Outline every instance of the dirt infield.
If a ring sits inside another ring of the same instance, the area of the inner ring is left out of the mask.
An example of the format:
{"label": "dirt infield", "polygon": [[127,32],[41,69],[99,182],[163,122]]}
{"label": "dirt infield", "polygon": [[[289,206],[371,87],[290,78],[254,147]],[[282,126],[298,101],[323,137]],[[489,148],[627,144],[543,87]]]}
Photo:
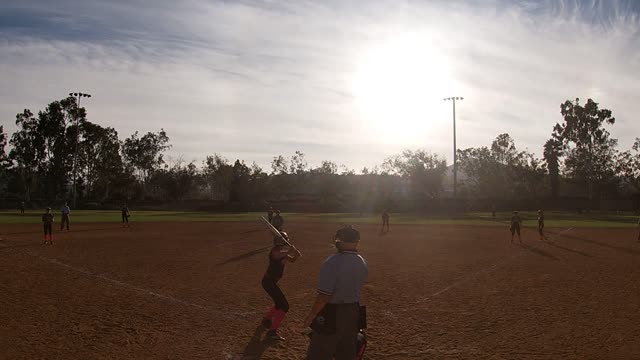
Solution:
{"label": "dirt infield", "polygon": [[[159,223],[134,225],[129,229],[107,224],[81,224],[64,233],[55,233],[55,246],[42,246],[39,225],[2,225],[0,237],[0,359],[303,359],[308,340],[296,332],[314,299],[317,273],[322,260],[333,252],[330,239],[337,226],[329,224],[291,223],[287,229],[304,254],[298,263],[288,265],[281,285],[292,306],[281,333],[288,341],[279,345],[261,340],[257,324],[270,302],[260,286],[270,239],[258,223]],[[369,312],[369,341],[367,359],[461,359],[640,358],[640,243],[635,242],[635,230],[554,229],[551,242],[538,242],[533,231],[524,231],[525,245],[510,245],[505,227],[435,226],[397,226],[381,237],[376,226],[362,226],[361,254],[369,261],[370,275],[363,297]]]}

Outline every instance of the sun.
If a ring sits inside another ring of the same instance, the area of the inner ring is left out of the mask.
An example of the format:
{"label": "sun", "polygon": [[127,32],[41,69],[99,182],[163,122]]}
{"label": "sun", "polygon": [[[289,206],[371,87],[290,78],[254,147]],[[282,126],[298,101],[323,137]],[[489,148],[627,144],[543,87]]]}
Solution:
{"label": "sun", "polygon": [[442,108],[442,100],[454,88],[447,59],[427,36],[403,34],[389,38],[367,51],[358,62],[357,68],[352,84],[358,110],[373,131],[384,136],[383,143],[400,143],[409,142],[422,136],[437,121]]}

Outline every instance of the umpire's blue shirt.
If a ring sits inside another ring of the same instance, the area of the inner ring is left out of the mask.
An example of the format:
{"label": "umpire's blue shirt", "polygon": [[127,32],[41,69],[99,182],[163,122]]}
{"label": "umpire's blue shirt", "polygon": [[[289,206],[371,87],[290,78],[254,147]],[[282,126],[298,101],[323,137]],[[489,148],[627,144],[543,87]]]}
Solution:
{"label": "umpire's blue shirt", "polygon": [[318,292],[325,295],[331,296],[329,303],[335,304],[350,303],[356,303],[360,301],[360,292],[368,276],[368,267],[364,258],[354,251],[342,251],[327,258],[320,269]]}

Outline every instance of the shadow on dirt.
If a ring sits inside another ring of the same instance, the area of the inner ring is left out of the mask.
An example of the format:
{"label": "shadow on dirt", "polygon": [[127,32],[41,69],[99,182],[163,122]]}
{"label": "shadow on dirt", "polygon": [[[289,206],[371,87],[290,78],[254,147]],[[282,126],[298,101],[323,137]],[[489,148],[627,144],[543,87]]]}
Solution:
{"label": "shadow on dirt", "polygon": [[[89,232],[115,229],[122,228],[121,226],[117,226],[97,228],[91,228],[78,230],[64,231],[60,231],[56,229],[54,223],[54,231],[53,233],[55,237],[57,234],[66,233]],[[34,224],[34,229],[36,228],[39,230],[31,231],[9,232],[4,232],[0,233],[0,235],[12,235],[35,234],[42,234],[43,232],[41,224]]]}
{"label": "shadow on dirt", "polygon": [[521,247],[535,254],[549,258],[554,260],[558,260],[554,255],[550,253],[540,249],[523,243],[524,244],[517,244]]}
{"label": "shadow on dirt", "polygon": [[629,254],[640,255],[640,251],[633,249],[616,245],[609,244],[604,242],[582,238],[574,235],[562,234],[560,236],[596,245],[603,247],[609,248],[615,250]]}
{"label": "shadow on dirt", "polygon": [[566,251],[574,253],[587,257],[593,257],[593,256],[585,252],[569,248],[556,244],[552,242],[546,242],[547,245]]}
{"label": "shadow on dirt", "polygon": [[262,334],[265,330],[263,326],[259,325],[255,330],[253,335],[248,344],[246,345],[241,358],[243,360],[256,360],[260,359],[265,351],[270,347],[275,344],[275,340],[262,339]]}
{"label": "shadow on dirt", "polygon": [[272,246],[269,246],[265,247],[250,251],[246,253],[233,257],[222,262],[216,264],[216,266],[220,266],[245,259],[258,254],[268,251],[271,247]]}

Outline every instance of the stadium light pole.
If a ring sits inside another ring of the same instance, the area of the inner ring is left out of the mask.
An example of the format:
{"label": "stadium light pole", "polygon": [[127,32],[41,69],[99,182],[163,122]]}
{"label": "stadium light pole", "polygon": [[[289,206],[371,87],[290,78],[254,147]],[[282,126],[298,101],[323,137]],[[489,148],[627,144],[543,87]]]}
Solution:
{"label": "stadium light pole", "polygon": [[453,107],[453,153],[454,157],[453,166],[453,194],[454,200],[457,199],[457,157],[456,134],[456,102],[457,100],[461,101],[465,98],[461,97],[449,97],[442,100],[447,101],[452,101]]}
{"label": "stadium light pole", "polygon": [[79,119],[80,99],[83,97],[90,98],[91,96],[90,94],[78,92],[68,94],[71,97],[77,98],[75,118],[76,128],[76,134],[74,155],[73,162],[73,208],[76,209],[77,201],[77,186],[76,182],[77,178],[77,156],[79,137]]}

